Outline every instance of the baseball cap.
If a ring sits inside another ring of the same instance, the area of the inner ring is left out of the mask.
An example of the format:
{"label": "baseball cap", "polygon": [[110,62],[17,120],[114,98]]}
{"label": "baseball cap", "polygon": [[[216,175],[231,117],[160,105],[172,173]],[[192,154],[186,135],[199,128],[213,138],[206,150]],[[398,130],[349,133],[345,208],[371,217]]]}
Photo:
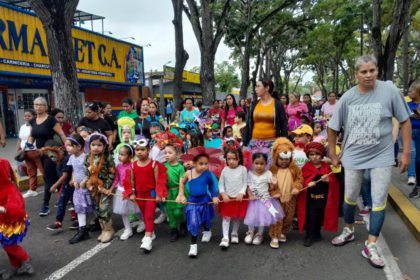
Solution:
{"label": "baseball cap", "polygon": [[297,135],[308,134],[312,136],[313,134],[313,130],[309,125],[303,124],[296,129],[291,132]]}

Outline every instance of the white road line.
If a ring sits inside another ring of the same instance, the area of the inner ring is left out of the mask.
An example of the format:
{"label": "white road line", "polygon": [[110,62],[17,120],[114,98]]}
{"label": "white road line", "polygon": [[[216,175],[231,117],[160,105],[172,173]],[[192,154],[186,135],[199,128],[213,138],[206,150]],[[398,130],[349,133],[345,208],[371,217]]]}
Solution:
{"label": "white road line", "polygon": [[[387,280],[403,280],[405,279],[388,245],[384,237],[381,232],[380,235],[376,243],[380,254],[382,255],[385,262],[384,272]],[[365,217],[362,218],[365,222],[367,230],[369,230],[369,216]],[[362,204],[360,199],[359,202],[358,200],[359,208],[362,209]]]}

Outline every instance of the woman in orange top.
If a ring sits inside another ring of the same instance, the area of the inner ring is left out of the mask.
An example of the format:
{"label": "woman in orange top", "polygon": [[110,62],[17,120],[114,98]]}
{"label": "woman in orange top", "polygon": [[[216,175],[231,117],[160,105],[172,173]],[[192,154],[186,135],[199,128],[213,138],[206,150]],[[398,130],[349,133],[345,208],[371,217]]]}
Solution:
{"label": "woman in orange top", "polygon": [[[255,90],[259,99],[252,102],[243,140],[243,145],[247,147],[253,153],[261,152],[271,156],[271,147],[275,139],[279,137],[287,137],[287,120],[284,108],[281,102],[274,96],[273,91],[274,86],[272,81],[267,79],[260,79],[257,83]],[[271,159],[270,157],[267,166],[271,165]]]}

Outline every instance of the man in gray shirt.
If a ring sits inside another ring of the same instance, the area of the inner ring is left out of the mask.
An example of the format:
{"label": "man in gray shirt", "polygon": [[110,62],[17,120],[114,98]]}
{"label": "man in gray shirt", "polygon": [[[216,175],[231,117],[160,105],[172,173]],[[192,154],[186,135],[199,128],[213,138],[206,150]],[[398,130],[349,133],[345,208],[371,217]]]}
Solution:
{"label": "man in gray shirt", "polygon": [[372,209],[370,213],[369,235],[364,247],[362,254],[374,267],[383,268],[385,264],[383,259],[377,251],[376,242],[381,230],[384,221],[387,196],[394,162],[392,131],[392,116],[400,122],[403,141],[403,153],[400,166],[401,172],[405,172],[409,166],[410,153],[411,127],[409,117],[409,110],[399,91],[392,83],[377,80],[378,71],[375,57],[369,55],[358,58],[356,62],[355,71],[358,84],[346,92],[337,104],[328,128],[328,140],[331,160],[335,167],[340,163],[335,148],[338,132],[344,127],[344,135],[341,162],[345,169],[345,194],[343,207],[345,226],[341,234],[332,240],[333,245],[340,246],[354,240],[354,218],[356,202],[359,195],[364,171],[370,169],[371,183]]}

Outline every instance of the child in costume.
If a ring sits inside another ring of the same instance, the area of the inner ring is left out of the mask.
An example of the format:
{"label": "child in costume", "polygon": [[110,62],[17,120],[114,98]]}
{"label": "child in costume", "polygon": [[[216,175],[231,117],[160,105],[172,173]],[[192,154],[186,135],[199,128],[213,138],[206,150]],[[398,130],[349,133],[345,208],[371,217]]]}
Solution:
{"label": "child in costume", "polygon": [[[212,202],[217,205],[219,201],[218,196],[219,194],[217,186],[217,182],[214,181],[212,173],[208,170],[209,156],[204,153],[196,155],[193,159],[193,164],[194,168],[185,173],[185,176],[180,181],[179,193],[176,201],[179,203],[185,203],[189,202],[192,204],[187,204],[186,208],[187,226],[188,230],[191,235],[191,243],[188,255],[191,257],[196,257],[198,252],[197,247],[197,239],[201,225],[204,229],[201,242],[209,242],[212,235],[210,228],[211,228],[211,221],[214,216],[214,211],[213,206],[208,203]],[[189,193],[188,201],[185,195],[185,189],[187,189]]]}
{"label": "child in costume", "polygon": [[213,137],[213,134],[211,128],[205,127],[207,128],[204,128],[203,136],[204,140],[204,147],[206,148],[210,148],[221,149],[222,147],[222,139],[221,139],[218,137]]}
{"label": "child in costume", "polygon": [[219,208],[220,213],[223,218],[222,225],[223,233],[223,237],[219,246],[223,248],[229,248],[229,229],[231,220],[233,219],[233,226],[230,241],[233,244],[239,244],[238,231],[241,220],[243,220],[247,212],[248,202],[243,200],[247,190],[247,170],[243,165],[242,152],[235,146],[228,146],[225,153],[225,158],[227,166],[222,170],[218,186],[219,186],[219,191],[223,201],[220,205]]}
{"label": "child in costume", "polygon": [[96,208],[96,216],[98,217],[102,232],[98,237],[98,241],[105,243],[111,241],[115,232],[112,225],[111,215],[112,213],[112,199],[111,195],[113,191],[112,183],[113,183],[115,171],[115,167],[113,157],[108,152],[108,139],[103,134],[97,133],[90,134],[89,141],[88,140],[90,152],[86,157],[84,163],[86,175],[86,187],[91,191],[93,199],[94,199]]}
{"label": "child in costume", "polygon": [[279,242],[286,242],[286,235],[290,230],[293,222],[297,200],[297,196],[300,190],[302,189],[303,181],[302,173],[298,166],[293,162],[292,155],[294,150],[294,146],[287,138],[281,137],[274,142],[272,149],[272,154],[273,162],[270,169],[273,175],[273,182],[274,188],[271,193],[274,194],[279,194],[279,199],[285,215],[284,219],[279,221],[275,224],[270,226],[269,230],[269,234],[272,240],[271,241],[270,246],[275,249],[279,248]]}
{"label": "child in costume", "polygon": [[297,166],[301,169],[302,169],[304,165],[308,160],[307,156],[305,152],[305,147],[308,143],[312,141],[313,131],[312,127],[308,126],[310,125],[303,124],[291,133],[294,135],[294,143],[295,149],[293,153],[293,159]]}
{"label": "child in costume", "polygon": [[[167,196],[167,177],[166,168],[158,162],[150,159],[149,156],[150,149],[148,141],[144,138],[133,141],[136,156],[138,160],[132,163],[131,166],[130,179],[125,181],[124,188],[124,197],[137,202],[138,205],[143,215],[146,229],[145,235],[142,241],[141,248],[148,252],[152,251],[152,240],[155,238],[154,233],[154,216],[157,203],[164,200]],[[145,200],[138,200],[140,199],[147,199]]]}
{"label": "child in costume", "polygon": [[20,246],[17,244],[21,243],[26,235],[29,222],[25,209],[25,203],[23,198],[16,185],[16,178],[9,162],[5,158],[0,158],[0,244],[6,253],[13,268],[9,270],[0,271],[0,276],[4,279],[8,279],[12,277],[16,274],[21,275],[27,274],[30,275],[34,274],[34,270],[30,262],[30,258],[27,252]]}
{"label": "child in costume", "polygon": [[[245,242],[247,244],[260,245],[263,241],[263,235],[264,227],[272,225],[283,219],[284,215],[283,210],[278,200],[279,194],[271,196],[269,190],[272,189],[272,173],[266,169],[268,158],[267,154],[259,153],[255,153],[252,158],[253,164],[253,170],[248,173],[248,194],[251,200],[248,206],[247,212],[244,220],[244,224],[248,225],[248,232],[246,233]],[[255,235],[254,228],[258,226],[258,231]]]}
{"label": "child in costume", "polygon": [[90,192],[86,187],[86,176],[84,163],[86,155],[84,152],[84,146],[85,142],[81,136],[76,135],[73,137],[69,137],[66,141],[69,145],[66,144],[67,150],[70,155],[67,165],[72,169],[72,176],[70,184],[73,188],[73,203],[78,219],[78,231],[69,241],[70,244],[74,244],[89,238],[89,231],[87,227],[87,215],[94,212],[95,206]]}
{"label": "child in costume", "polygon": [[311,142],[306,146],[305,150],[308,156],[309,160],[304,166],[302,170],[304,181],[304,187],[309,187],[301,192],[298,196],[298,215],[299,231],[302,232],[306,227],[306,234],[304,242],[304,246],[309,247],[315,242],[321,240],[321,234],[320,232],[322,225],[326,231],[337,231],[338,221],[338,213],[339,189],[337,180],[331,172],[329,165],[322,161],[326,153],[325,148],[321,143]]}
{"label": "child in costume", "polygon": [[113,200],[113,213],[121,215],[124,226],[124,230],[120,237],[120,240],[126,240],[133,235],[132,227],[129,218],[129,214],[139,213],[140,211],[137,205],[132,201],[123,199],[124,185],[124,181],[128,175],[130,177],[131,164],[134,153],[133,149],[130,144],[125,144],[119,148],[119,157],[118,155],[119,162],[116,168],[115,179],[114,177],[113,188],[117,189]]}

